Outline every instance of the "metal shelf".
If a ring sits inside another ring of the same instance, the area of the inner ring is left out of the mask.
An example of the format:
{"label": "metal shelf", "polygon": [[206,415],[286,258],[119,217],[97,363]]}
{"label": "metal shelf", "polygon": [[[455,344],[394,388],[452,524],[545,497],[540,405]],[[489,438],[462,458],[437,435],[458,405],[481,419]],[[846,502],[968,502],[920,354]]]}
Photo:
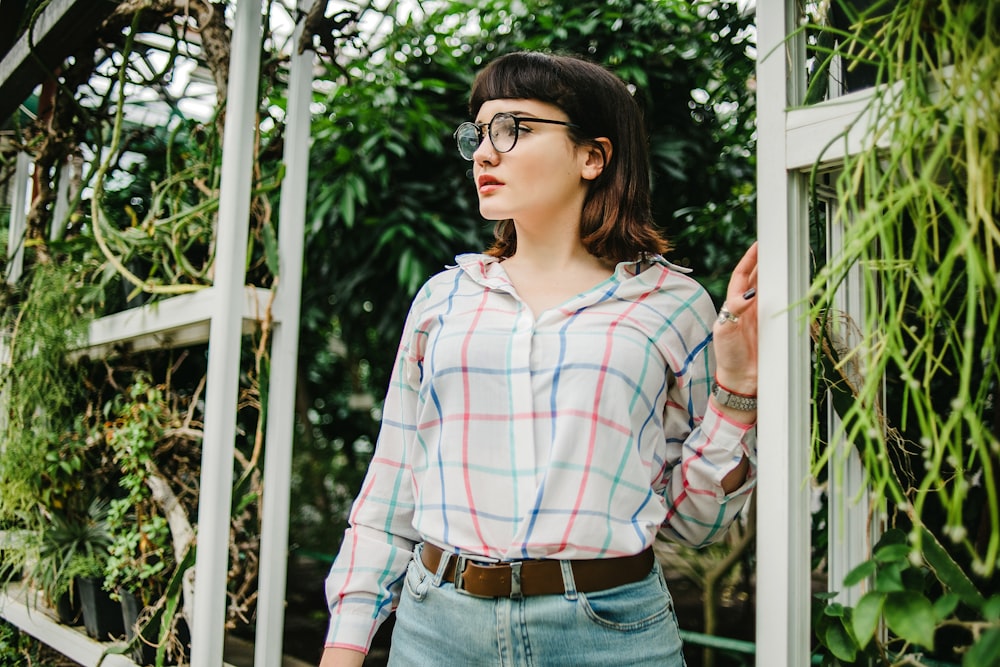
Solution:
{"label": "metal shelf", "polygon": [[136,667],[135,663],[122,655],[107,655],[102,662],[101,657],[105,649],[115,644],[104,644],[89,637],[80,629],[61,624],[49,615],[47,608],[41,603],[37,594],[30,593],[32,600],[26,601],[27,589],[23,589],[15,597],[4,591],[0,591],[0,617],[49,646],[56,647],[60,653],[86,667],[95,667],[100,663],[101,667]]}
{"label": "metal shelf", "polygon": [[[0,590],[0,617],[15,626],[85,667],[139,667],[136,663],[124,656],[111,654],[101,659],[104,651],[110,647],[124,645],[119,642],[102,643],[88,636],[81,627],[72,627],[59,623],[53,616],[53,612],[42,602],[38,593],[24,587],[16,587],[12,594],[5,590]],[[237,667],[229,662],[223,662],[221,667]],[[293,664],[289,659],[282,664]]]}
{"label": "metal shelf", "polygon": [[[31,35],[21,35],[0,61],[0,121],[6,120],[29,95],[34,87],[48,76],[80,43],[87,35],[91,35],[113,8],[114,4],[105,0],[52,0],[35,20]],[[14,16],[10,14],[3,17],[9,21]]]}
{"label": "metal shelf", "polygon": [[[178,347],[207,342],[213,311],[218,308],[216,288],[208,287],[199,291],[173,297],[101,318],[91,323],[87,345],[76,352],[76,356],[102,357],[112,355],[119,349],[138,351]],[[273,323],[280,322],[279,314],[272,311],[273,293],[268,289],[246,286],[244,290],[244,301],[242,309],[243,333],[249,333],[267,318]]]}

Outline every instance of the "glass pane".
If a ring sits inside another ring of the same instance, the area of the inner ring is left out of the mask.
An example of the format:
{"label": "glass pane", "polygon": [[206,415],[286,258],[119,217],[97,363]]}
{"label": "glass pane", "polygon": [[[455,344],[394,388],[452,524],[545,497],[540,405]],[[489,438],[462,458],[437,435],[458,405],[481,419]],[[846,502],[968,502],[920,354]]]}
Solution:
{"label": "glass pane", "polygon": [[873,0],[833,0],[832,2],[808,3],[804,8],[806,20],[807,66],[808,89],[806,103],[811,104],[874,86],[877,78],[877,66],[866,59],[858,57],[861,46],[869,37],[874,28],[857,29],[861,24],[869,25],[873,23],[869,17],[875,10]]}

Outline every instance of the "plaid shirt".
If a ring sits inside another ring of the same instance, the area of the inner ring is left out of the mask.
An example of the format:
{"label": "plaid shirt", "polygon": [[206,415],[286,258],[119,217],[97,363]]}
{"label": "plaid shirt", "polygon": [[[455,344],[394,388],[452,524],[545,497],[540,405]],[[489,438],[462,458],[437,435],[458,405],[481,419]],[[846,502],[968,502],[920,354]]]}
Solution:
{"label": "plaid shirt", "polygon": [[[425,540],[447,549],[505,560],[537,558],[581,559],[631,555],[651,545],[658,532],[697,547],[719,538],[744,505],[755,480],[755,428],[730,421],[708,405],[714,360],[710,344],[715,308],[702,287],[664,259],[619,264],[612,276],[596,287],[536,316],[517,296],[500,262],[486,255],[466,254],[456,258],[458,265],[430,278],[415,299],[406,322],[385,403],[380,435],[368,473],[351,513],[349,529],[326,583],[331,619],[326,645],[367,650],[376,629],[392,609],[415,543]],[[727,496],[719,484],[746,454],[752,463],[746,484]]]}

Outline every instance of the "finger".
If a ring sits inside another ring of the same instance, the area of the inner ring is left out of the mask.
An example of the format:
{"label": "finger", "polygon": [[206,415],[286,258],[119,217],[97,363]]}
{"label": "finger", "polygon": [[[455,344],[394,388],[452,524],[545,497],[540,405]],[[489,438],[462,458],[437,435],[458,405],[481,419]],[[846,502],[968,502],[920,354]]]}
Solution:
{"label": "finger", "polygon": [[748,285],[756,284],[757,260],[758,254],[757,249],[758,245],[755,241],[744,254],[733,271],[733,278],[741,277]]}
{"label": "finger", "polygon": [[742,295],[744,300],[749,300],[756,296],[757,290],[757,267],[755,266],[749,275],[747,282],[748,288]]}
{"label": "finger", "polygon": [[738,310],[744,309],[743,303],[750,301],[756,295],[757,279],[757,243],[755,242],[748,249],[738,263],[731,276],[727,291],[727,298],[730,307],[734,307]]}

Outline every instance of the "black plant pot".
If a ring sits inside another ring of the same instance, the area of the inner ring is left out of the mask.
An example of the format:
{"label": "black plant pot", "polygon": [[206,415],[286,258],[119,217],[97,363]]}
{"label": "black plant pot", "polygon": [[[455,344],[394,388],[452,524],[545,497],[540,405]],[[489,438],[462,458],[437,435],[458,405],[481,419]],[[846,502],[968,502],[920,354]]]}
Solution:
{"label": "black plant pot", "polygon": [[75,581],[71,585],[71,589],[59,596],[56,602],[56,610],[58,619],[61,624],[69,626],[74,626],[79,625],[82,621],[82,606],[78,587]]}
{"label": "black plant pot", "polygon": [[120,638],[124,633],[124,625],[122,619],[121,605],[112,600],[108,592],[104,590],[102,586],[103,580],[98,577],[82,577],[77,580],[79,591],[79,596],[83,612],[83,618],[86,631],[89,636],[100,641]]}
{"label": "black plant pot", "polygon": [[[151,627],[159,624],[151,624],[151,626],[143,629],[142,637],[132,649],[130,657],[137,665],[150,665],[155,663],[156,653],[156,644],[158,640],[158,627]],[[140,600],[130,592],[119,589],[122,618],[125,630],[126,641],[131,642],[136,635],[136,625],[143,606]]]}
{"label": "black plant pot", "polygon": [[[155,664],[160,628],[159,618],[157,621],[149,624],[142,632],[142,636],[132,650],[130,657],[137,665],[151,665]],[[141,600],[134,594],[126,590],[120,589],[121,609],[126,636],[126,641],[131,641],[136,633],[136,625],[143,608]],[[177,626],[177,640],[187,649],[190,643],[190,634],[185,623],[182,619]]]}

